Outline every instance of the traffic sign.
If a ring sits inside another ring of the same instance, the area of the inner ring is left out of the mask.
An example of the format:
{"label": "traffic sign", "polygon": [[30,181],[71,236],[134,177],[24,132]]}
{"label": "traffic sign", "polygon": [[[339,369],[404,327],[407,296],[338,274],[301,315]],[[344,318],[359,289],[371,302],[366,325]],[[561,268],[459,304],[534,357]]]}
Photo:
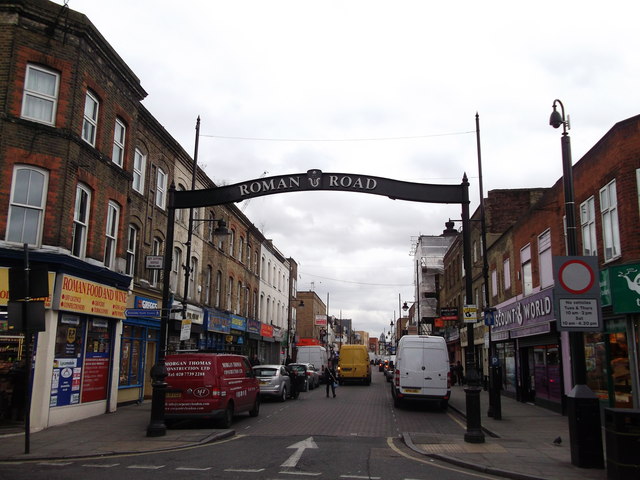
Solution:
{"label": "traffic sign", "polygon": [[125,316],[130,317],[160,317],[160,309],[125,309]]}
{"label": "traffic sign", "polygon": [[603,326],[600,304],[600,286],[599,281],[598,258],[594,256],[558,256],[553,258],[553,266],[555,283],[553,292],[554,296],[557,321],[556,325],[558,331],[575,331],[590,332],[601,331]]}

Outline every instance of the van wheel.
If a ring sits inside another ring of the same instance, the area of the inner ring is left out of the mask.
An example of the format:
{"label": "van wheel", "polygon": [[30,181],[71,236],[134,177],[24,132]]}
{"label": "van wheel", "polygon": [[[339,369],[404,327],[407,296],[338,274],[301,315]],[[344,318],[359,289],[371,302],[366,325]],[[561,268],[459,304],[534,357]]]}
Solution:
{"label": "van wheel", "polygon": [[259,414],[260,404],[260,400],[259,395],[256,395],[256,398],[253,407],[249,412],[250,417],[257,417]]}
{"label": "van wheel", "polygon": [[227,429],[231,427],[233,420],[233,415],[234,411],[232,402],[231,404],[230,402],[225,410],[223,418],[220,420],[219,424],[221,428],[223,428]]}
{"label": "van wheel", "polygon": [[288,394],[286,387],[283,387],[283,389],[280,396],[279,401],[281,402],[285,402],[287,398],[287,394]]}

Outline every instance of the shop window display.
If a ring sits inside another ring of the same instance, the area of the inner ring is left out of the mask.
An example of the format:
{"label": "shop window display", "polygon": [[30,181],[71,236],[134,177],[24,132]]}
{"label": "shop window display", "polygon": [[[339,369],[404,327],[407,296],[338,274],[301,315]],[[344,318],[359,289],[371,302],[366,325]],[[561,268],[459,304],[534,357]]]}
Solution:
{"label": "shop window display", "polygon": [[609,406],[619,408],[632,408],[632,389],[628,347],[626,334],[621,332],[614,333],[595,333],[585,335],[585,354],[587,374],[587,383],[597,396]]}

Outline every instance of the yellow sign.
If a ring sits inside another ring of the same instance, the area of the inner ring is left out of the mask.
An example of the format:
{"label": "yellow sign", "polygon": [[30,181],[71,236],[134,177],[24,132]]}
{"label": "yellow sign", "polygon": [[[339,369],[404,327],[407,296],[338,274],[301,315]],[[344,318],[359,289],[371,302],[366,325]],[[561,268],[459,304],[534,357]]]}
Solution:
{"label": "yellow sign", "polygon": [[125,318],[125,312],[128,295],[127,291],[118,289],[105,285],[89,281],[68,275],[63,275],[56,295],[59,302],[59,310],[69,311],[105,317],[118,318]]}
{"label": "yellow sign", "polygon": [[[0,306],[7,306],[9,297],[9,268],[4,267],[0,267]],[[31,300],[36,301],[44,301],[45,308],[51,308],[51,298],[53,293],[53,289],[55,281],[55,272],[48,272],[49,297],[45,298],[35,298]]]}
{"label": "yellow sign", "polygon": [[476,305],[464,305],[463,308],[463,317],[464,323],[473,323],[477,322],[478,318],[478,314],[477,307]]}

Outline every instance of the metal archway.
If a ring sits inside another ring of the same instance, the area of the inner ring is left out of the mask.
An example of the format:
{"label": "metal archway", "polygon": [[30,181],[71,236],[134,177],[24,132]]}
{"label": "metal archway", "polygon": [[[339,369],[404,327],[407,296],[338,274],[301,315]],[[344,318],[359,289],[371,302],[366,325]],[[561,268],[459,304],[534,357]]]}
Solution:
{"label": "metal archway", "polygon": [[[199,190],[176,191],[173,183],[169,189],[167,206],[168,212],[167,232],[163,270],[163,287],[158,362],[152,369],[153,385],[151,419],[147,431],[147,436],[161,436],[166,434],[166,427],[164,423],[165,392],[167,385],[164,380],[167,375],[165,362],[167,329],[170,313],[170,294],[169,281],[171,270],[174,236],[175,210],[220,205],[238,202],[256,197],[290,192],[311,191],[342,191],[381,195],[394,200],[444,204],[459,203],[462,208],[463,240],[463,257],[466,280],[466,299],[472,298],[469,214],[469,183],[465,173],[459,185],[422,184],[366,175],[339,173],[325,173],[318,169],[313,169],[303,173],[292,174],[255,179],[231,185]],[[473,420],[468,418],[466,440],[477,443],[484,440],[480,423],[479,387],[472,401]],[[468,344],[473,346],[473,324],[468,324]],[[471,401],[468,393],[467,402]]]}

